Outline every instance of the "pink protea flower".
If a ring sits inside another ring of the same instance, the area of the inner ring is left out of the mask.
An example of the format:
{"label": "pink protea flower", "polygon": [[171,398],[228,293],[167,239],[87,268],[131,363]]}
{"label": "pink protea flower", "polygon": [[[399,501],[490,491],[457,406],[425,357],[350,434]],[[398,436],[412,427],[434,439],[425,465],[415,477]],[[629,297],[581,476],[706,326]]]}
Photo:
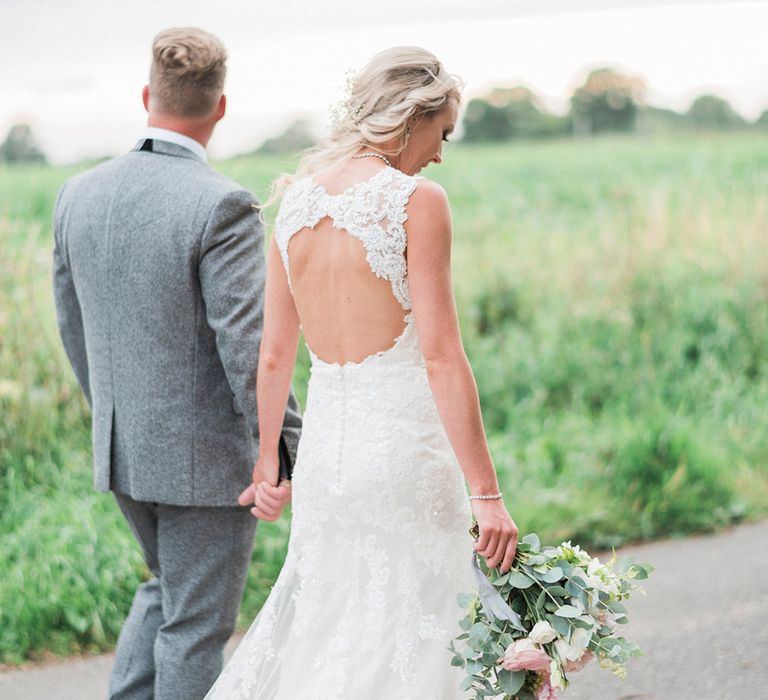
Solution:
{"label": "pink protea flower", "polygon": [[548,669],[550,665],[551,659],[547,654],[528,638],[524,638],[515,642],[508,647],[505,653],[502,663],[503,668],[509,671],[519,671],[523,670],[538,671]]}
{"label": "pink protea flower", "polygon": [[566,673],[573,673],[582,670],[594,657],[594,653],[590,651],[585,651],[580,658],[574,661],[568,660],[564,662],[563,668]]}

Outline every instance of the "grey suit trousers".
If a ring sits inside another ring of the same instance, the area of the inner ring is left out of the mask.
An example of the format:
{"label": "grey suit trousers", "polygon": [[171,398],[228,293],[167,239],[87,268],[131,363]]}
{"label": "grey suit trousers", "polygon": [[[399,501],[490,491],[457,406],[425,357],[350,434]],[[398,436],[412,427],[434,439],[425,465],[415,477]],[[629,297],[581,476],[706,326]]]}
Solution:
{"label": "grey suit trousers", "polygon": [[233,631],[243,591],[257,522],[245,508],[227,507],[178,506],[138,501],[115,491],[115,497],[143,550],[145,561],[154,576],[138,588],[118,641],[109,690],[110,700],[201,700],[215,681],[223,666],[223,648]]}

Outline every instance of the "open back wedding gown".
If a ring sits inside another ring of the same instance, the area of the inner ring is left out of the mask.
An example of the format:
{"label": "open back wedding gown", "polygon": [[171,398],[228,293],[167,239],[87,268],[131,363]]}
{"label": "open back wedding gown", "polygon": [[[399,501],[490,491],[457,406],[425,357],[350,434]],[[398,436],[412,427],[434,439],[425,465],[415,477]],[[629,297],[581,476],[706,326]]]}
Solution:
{"label": "open back wedding gown", "polygon": [[[334,363],[323,361],[310,349],[312,364],[301,438],[292,483],[292,525],[285,564],[265,604],[207,698],[213,700],[457,700],[468,696],[457,689],[465,672],[450,665],[449,641],[459,632],[457,593],[474,591],[470,566],[472,542],[468,532],[472,517],[462,475],[443,428],[428,381],[411,314],[407,314],[404,331],[389,348],[370,355],[360,362]],[[327,216],[335,227],[362,241],[371,273],[390,282],[393,294],[406,313],[411,309],[406,264],[406,205],[418,180],[389,166],[335,196],[310,177],[295,181],[285,192],[273,232],[290,280],[288,249],[291,236],[302,230],[311,237],[317,223]]]}

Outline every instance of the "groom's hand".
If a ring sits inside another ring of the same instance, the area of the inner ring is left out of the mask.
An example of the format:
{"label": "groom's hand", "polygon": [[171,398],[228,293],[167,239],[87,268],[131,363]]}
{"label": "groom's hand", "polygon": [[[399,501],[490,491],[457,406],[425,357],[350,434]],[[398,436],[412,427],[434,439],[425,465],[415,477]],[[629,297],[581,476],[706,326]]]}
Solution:
{"label": "groom's hand", "polygon": [[251,483],[246,489],[242,491],[238,498],[239,505],[244,506],[252,505],[254,503],[256,490],[256,483]]}

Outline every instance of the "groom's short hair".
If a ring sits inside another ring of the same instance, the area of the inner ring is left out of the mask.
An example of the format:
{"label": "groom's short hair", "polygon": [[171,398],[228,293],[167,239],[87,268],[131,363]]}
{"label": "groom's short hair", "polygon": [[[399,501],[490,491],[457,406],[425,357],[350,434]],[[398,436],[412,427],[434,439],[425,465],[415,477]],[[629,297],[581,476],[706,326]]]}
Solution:
{"label": "groom's short hair", "polygon": [[152,49],[153,57],[150,73],[150,97],[154,109],[161,113],[188,118],[205,117],[214,111],[223,93],[226,70],[227,53],[223,43],[214,35],[198,28],[171,28],[161,32],[154,38]]}

